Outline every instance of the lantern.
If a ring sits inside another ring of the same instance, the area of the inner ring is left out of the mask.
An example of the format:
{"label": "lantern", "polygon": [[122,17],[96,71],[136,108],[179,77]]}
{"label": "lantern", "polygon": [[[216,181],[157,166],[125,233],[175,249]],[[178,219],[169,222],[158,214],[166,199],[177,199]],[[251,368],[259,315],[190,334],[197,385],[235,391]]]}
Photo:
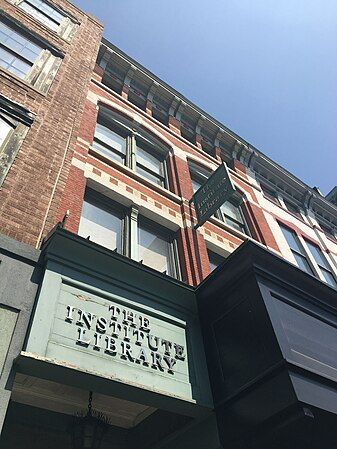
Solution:
{"label": "lantern", "polygon": [[71,431],[72,437],[72,443],[73,449],[100,449],[102,439],[109,426],[109,419],[103,414],[92,409],[92,392],[89,393],[88,409],[86,413],[87,414],[81,413],[76,414]]}

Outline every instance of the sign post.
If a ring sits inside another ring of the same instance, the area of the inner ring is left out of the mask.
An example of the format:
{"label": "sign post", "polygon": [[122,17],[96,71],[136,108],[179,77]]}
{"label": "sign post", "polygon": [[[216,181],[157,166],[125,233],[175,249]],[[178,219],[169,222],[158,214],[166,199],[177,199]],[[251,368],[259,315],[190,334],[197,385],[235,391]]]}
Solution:
{"label": "sign post", "polygon": [[193,229],[196,229],[206,222],[220,207],[225,202],[231,198],[237,192],[230,178],[226,164],[223,162],[200,188],[196,191],[191,200],[194,204],[197,216],[197,223]]}

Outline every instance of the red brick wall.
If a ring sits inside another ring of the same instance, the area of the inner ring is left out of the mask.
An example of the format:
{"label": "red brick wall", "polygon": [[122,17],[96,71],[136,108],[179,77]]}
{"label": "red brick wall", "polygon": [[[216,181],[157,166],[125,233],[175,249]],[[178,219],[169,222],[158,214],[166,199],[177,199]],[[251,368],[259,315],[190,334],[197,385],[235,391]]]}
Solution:
{"label": "red brick wall", "polygon": [[3,95],[24,106],[37,115],[5,180],[0,193],[0,232],[16,239],[36,246],[43,235],[55,225],[60,202],[60,196],[65,187],[68,177],[72,155],[78,132],[92,72],[94,67],[101,37],[102,27],[97,21],[83,13],[65,0],[54,1],[78,19],[81,24],[73,38],[69,43],[64,40],[9,3],[2,1],[1,5],[8,15],[18,20],[31,30],[65,53],[65,57],[47,95],[43,95],[24,82],[16,79],[6,72],[0,69],[0,90]]}
{"label": "red brick wall", "polygon": [[[162,205],[167,207],[172,217],[181,215],[184,226],[178,232],[182,269],[186,282],[196,285],[210,273],[205,237],[198,231],[193,230],[191,226],[196,220],[194,208],[190,206],[189,201],[193,193],[187,161],[180,157],[171,155],[169,159],[170,190],[182,198],[181,204],[98,159],[88,153],[94,134],[97,116],[97,105],[87,98],[89,94],[99,96],[100,101],[122,107],[132,116],[136,111],[141,117],[145,128],[151,126],[156,133],[173,146],[183,151],[188,156],[197,156],[201,162],[214,164],[217,159],[208,156],[180,137],[180,123],[172,117],[167,128],[152,118],[150,109],[147,113],[140,110],[117,94],[111,94],[90,80],[101,81],[102,70],[95,64],[102,28],[95,20],[83,14],[65,0],[57,0],[58,4],[69,10],[82,23],[72,41],[67,43],[45,27],[39,25],[13,6],[4,2],[7,13],[15,17],[65,53],[65,57],[47,96],[42,95],[25,83],[15,79],[0,69],[0,80],[1,92],[13,100],[25,106],[36,114],[36,118],[12,166],[0,192],[0,232],[35,246],[48,231],[70,210],[70,215],[67,221],[67,229],[77,233],[79,224],[86,182],[84,171],[71,163],[73,159],[90,165],[92,172],[100,176],[103,172],[109,176],[112,189],[121,182],[126,185],[127,192],[139,191],[144,202],[151,197],[160,212]],[[234,161],[233,165],[235,182],[242,192],[246,192],[255,204],[246,203],[246,216],[255,238],[268,247],[279,250],[260,206],[256,206],[256,195],[242,162]],[[245,239],[208,221],[204,226],[205,234],[212,236],[220,246],[225,244],[234,250]],[[216,156],[219,162],[219,150]]]}

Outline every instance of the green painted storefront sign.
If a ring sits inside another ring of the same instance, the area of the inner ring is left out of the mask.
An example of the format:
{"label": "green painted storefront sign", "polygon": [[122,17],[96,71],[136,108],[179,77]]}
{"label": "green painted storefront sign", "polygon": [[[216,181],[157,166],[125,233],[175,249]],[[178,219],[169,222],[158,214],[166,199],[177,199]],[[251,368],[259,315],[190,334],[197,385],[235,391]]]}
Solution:
{"label": "green painted storefront sign", "polygon": [[173,401],[185,402],[181,406],[190,413],[194,413],[191,407],[197,404],[202,408],[211,405],[209,382],[194,290],[190,287],[64,230],[57,229],[44,247],[45,272],[37,300],[29,334],[20,362],[21,367],[29,365],[30,372],[44,372],[45,377],[60,382],[66,379],[73,384],[80,382],[84,389],[100,389],[122,398],[149,402],[156,406],[173,407]]}
{"label": "green painted storefront sign", "polygon": [[[57,279],[53,273],[47,271],[28,344],[27,351],[43,355],[50,359],[66,362],[80,370],[88,371],[131,382],[140,386],[170,392],[174,391],[185,397],[191,397],[186,348],[186,322],[171,316],[166,316],[116,295],[105,294],[100,295],[87,285],[80,288],[69,279]],[[54,315],[51,307],[54,302]],[[57,295],[55,288],[58,283]]]}

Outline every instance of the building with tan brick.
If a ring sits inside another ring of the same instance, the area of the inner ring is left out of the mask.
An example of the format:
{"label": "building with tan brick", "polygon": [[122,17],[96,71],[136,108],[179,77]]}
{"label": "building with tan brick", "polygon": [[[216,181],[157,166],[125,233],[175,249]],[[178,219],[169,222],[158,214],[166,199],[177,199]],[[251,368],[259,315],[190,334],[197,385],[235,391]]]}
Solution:
{"label": "building with tan brick", "polygon": [[[336,447],[337,347],[337,210],[335,188],[325,198],[317,188],[311,188],[103,38],[103,24],[65,0],[2,0],[0,15],[0,337],[0,449],[15,449],[23,444],[29,448],[204,449],[278,449],[293,448],[331,449]],[[211,213],[203,223],[198,222],[196,192],[212,192],[201,201]],[[211,180],[220,166],[229,192],[212,191]]]}

